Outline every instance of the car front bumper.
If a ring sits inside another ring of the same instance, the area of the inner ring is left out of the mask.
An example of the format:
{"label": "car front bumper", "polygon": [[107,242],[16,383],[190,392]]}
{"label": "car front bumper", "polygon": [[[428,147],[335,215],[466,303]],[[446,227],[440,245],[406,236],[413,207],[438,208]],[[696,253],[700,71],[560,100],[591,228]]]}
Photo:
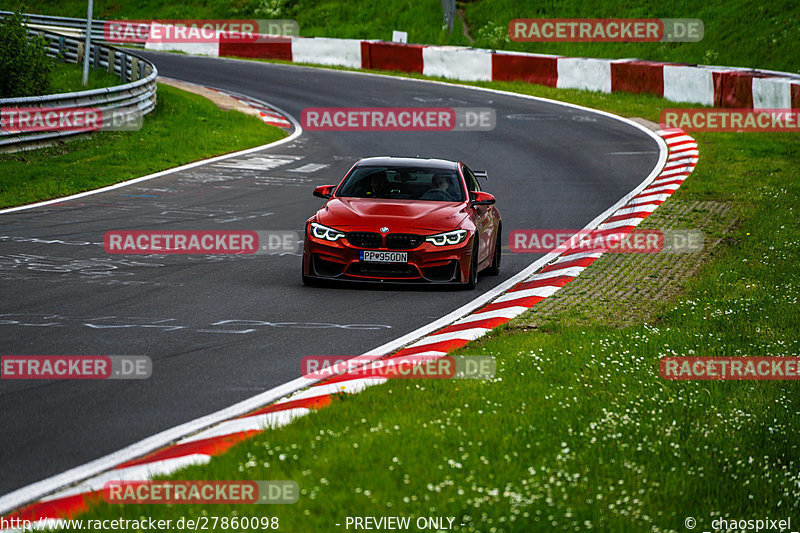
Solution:
{"label": "car front bumper", "polygon": [[[303,272],[306,277],[320,279],[381,282],[412,283],[462,283],[468,279],[472,255],[473,237],[468,238],[462,243],[456,245],[438,246],[425,242],[413,249],[405,250],[382,248],[363,248],[352,245],[344,238],[332,242],[315,238],[306,233],[304,245],[303,262]],[[408,253],[408,263],[376,263],[360,261],[360,252],[365,249]]]}

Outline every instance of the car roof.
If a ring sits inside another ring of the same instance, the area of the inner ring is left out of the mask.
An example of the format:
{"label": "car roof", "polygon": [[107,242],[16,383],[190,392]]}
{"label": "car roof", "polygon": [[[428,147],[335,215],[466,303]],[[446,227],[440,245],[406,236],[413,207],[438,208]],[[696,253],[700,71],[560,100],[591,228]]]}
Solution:
{"label": "car roof", "polygon": [[397,157],[384,156],[380,157],[372,157],[359,160],[357,166],[385,166],[408,167],[426,167],[434,169],[443,169],[456,170],[458,166],[458,162],[441,159],[431,159],[411,157]]}

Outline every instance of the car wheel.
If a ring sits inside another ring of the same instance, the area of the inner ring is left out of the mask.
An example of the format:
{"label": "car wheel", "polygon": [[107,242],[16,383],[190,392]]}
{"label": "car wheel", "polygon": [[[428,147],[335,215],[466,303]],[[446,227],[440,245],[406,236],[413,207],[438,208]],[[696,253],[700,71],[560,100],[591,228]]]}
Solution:
{"label": "car wheel", "polygon": [[494,276],[499,275],[500,270],[500,266],[502,251],[502,229],[501,225],[498,229],[494,245],[494,256],[491,265],[485,270],[485,274]]}
{"label": "car wheel", "polygon": [[467,281],[463,284],[463,288],[467,290],[472,290],[477,286],[478,270],[478,234],[476,233],[474,237],[475,241],[473,248],[471,261],[470,268]]}

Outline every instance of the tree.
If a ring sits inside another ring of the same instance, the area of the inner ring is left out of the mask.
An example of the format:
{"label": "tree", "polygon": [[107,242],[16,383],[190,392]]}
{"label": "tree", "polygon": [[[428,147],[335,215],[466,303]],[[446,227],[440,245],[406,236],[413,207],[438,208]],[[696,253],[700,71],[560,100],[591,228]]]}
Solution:
{"label": "tree", "polygon": [[6,98],[47,94],[50,89],[50,73],[52,61],[47,55],[47,46],[43,36],[29,37],[27,28],[23,24],[24,18],[20,12],[16,12],[0,20],[0,98]]}

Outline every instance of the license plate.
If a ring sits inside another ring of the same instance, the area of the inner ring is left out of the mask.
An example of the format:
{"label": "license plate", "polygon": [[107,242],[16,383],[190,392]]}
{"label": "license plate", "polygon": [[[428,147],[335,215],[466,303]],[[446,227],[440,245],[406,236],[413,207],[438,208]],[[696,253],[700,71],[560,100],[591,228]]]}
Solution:
{"label": "license plate", "polygon": [[371,251],[367,250],[365,251],[360,251],[360,261],[365,262],[392,263],[408,263],[408,252],[377,251]]}

